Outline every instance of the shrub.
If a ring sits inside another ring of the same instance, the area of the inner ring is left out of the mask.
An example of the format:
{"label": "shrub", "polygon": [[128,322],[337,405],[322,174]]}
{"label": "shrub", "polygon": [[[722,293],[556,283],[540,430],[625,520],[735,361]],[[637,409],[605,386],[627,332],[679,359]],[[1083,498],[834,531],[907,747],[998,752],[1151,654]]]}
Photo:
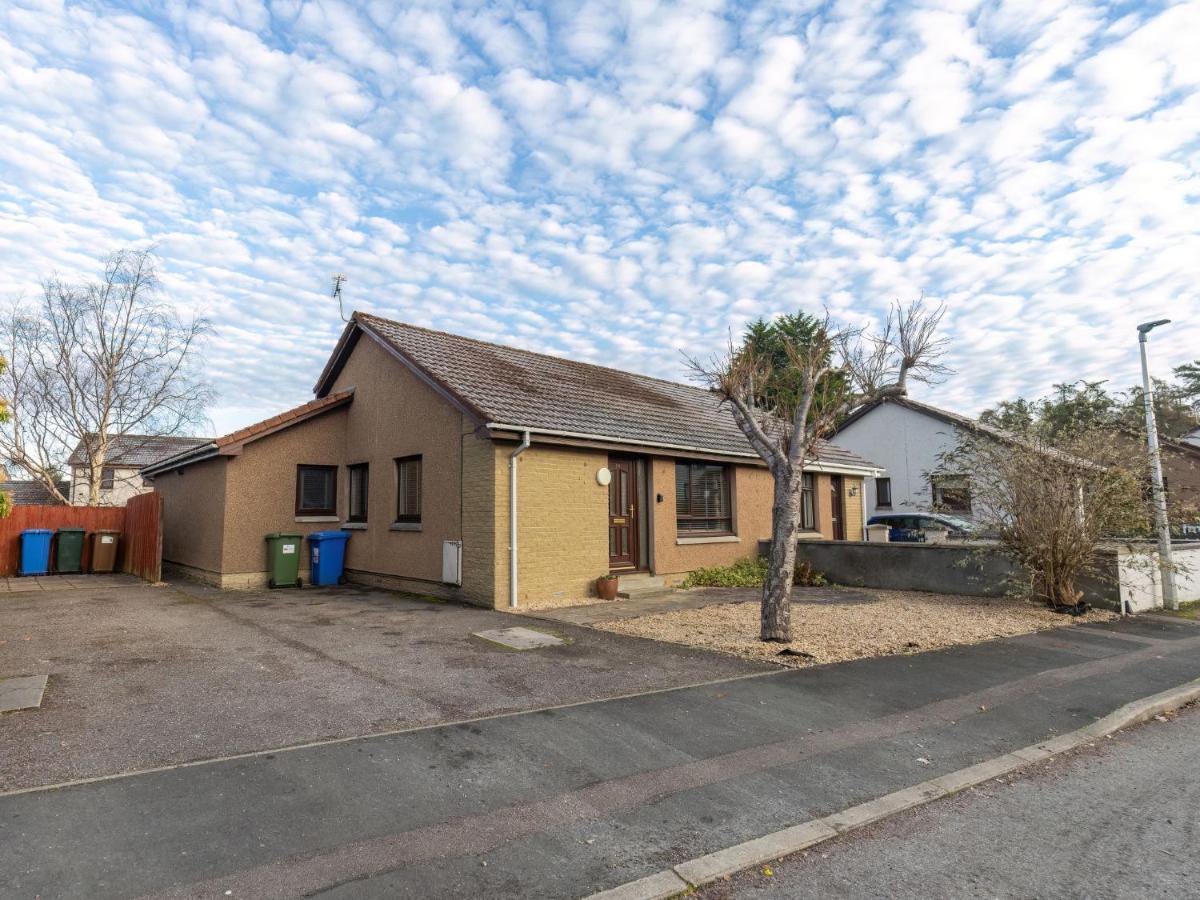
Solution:
{"label": "shrub", "polygon": [[683,584],[683,588],[702,587],[761,587],[766,577],[768,564],[766,559],[757,557],[748,557],[737,561],[731,565],[697,569],[688,574]]}
{"label": "shrub", "polygon": [[796,564],[793,583],[798,586],[815,587],[822,587],[829,584],[828,579],[821,573],[814,570],[809,562],[805,561],[801,561]]}
{"label": "shrub", "polygon": [[[704,587],[761,587],[765,580],[769,561],[761,557],[748,557],[737,561],[731,565],[696,569],[689,574],[682,584],[683,588]],[[828,585],[828,580],[819,572],[814,571],[808,562],[801,561],[795,565],[794,585],[817,587]]]}

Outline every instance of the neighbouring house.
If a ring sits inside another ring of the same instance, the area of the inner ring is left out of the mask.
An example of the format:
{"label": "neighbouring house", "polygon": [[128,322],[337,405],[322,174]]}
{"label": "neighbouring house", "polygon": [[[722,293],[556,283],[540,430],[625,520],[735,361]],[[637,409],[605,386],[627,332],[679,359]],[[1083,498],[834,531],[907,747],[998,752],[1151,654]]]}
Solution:
{"label": "neighbouring house", "polygon": [[[833,436],[838,445],[878,463],[885,472],[871,479],[867,489],[867,517],[894,513],[940,511],[970,520],[975,516],[969,479],[965,474],[942,470],[942,456],[957,447],[963,435],[971,431],[1005,441],[1021,440],[1008,432],[968,417],[905,397],[893,397],[868,404],[853,412]],[[1200,509],[1200,447],[1181,441],[1161,441],[1163,467],[1168,496],[1176,508]],[[1143,451],[1144,435],[1114,431],[1112,440],[1128,442],[1131,455]]]}
{"label": "neighbouring house", "polygon": [[[168,569],[226,587],[258,587],[267,583],[265,534],[342,528],[353,532],[346,551],[349,580],[458,598],[486,606],[564,602],[588,596],[598,575],[612,573],[676,583],[694,568],[725,564],[756,553],[758,540],[771,534],[772,479],[724,407],[708,390],[475,340],[355,313],[316,383],[314,401],[162,461],[145,470],[164,499],[163,560]],[[808,537],[862,540],[865,478],[880,473],[874,464],[840,447],[826,443],[809,466],[804,505]]]}
{"label": "neighbouring house", "polygon": [[[8,494],[14,506],[62,505],[61,501],[56,498],[42,482],[34,480],[6,480],[0,483],[0,492]],[[70,483],[65,481],[55,483],[58,489],[64,496],[69,496]]]}
{"label": "neighbouring house", "polygon": [[935,509],[971,520],[973,511],[969,478],[961,473],[941,471],[941,456],[955,450],[965,432],[994,433],[999,439],[1010,440],[1012,436],[967,417],[905,397],[892,397],[868,404],[856,410],[841,424],[833,438],[840,446],[876,462],[885,472],[871,478],[867,488],[867,517],[902,512],[927,512]]}
{"label": "neighbouring house", "polygon": [[[102,469],[100,500],[98,506],[124,506],[130,498],[150,489],[141,472],[145,467],[166,457],[209,442],[210,439],[191,436],[125,434],[111,438],[107,457]],[[68,495],[73,505],[89,505],[89,468],[85,441],[80,441],[68,460],[71,481]]]}
{"label": "neighbouring house", "polygon": [[1200,426],[1179,438],[1179,442],[1182,443],[1200,448]]}

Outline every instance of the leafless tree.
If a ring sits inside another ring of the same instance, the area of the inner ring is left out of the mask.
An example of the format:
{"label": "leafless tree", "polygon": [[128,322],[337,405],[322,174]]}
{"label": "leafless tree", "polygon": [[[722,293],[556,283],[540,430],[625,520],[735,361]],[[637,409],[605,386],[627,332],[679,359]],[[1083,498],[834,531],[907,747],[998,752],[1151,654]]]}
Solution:
{"label": "leafless tree", "polygon": [[882,331],[872,336],[861,329],[838,327],[826,312],[824,319],[808,319],[812,325],[782,336],[783,354],[765,352],[750,339],[736,347],[731,339],[727,353],[708,361],[688,359],[694,376],[723,398],[755,452],[765,461],[774,479],[772,537],[768,571],[762,592],[760,640],[786,643],[791,641],[790,608],[800,516],[804,467],[816,460],[820,443],[834,431],[838,422],[852,409],[884,397],[905,395],[910,382],[932,382],[949,371],[939,363],[946,341],[936,335],[945,307],[929,308],[921,300],[892,306]]}
{"label": "leafless tree", "polygon": [[103,470],[114,439],[131,434],[175,435],[200,422],[211,392],[197,372],[198,341],[210,328],[204,317],[181,318],[161,296],[153,252],[125,250],[108,256],[100,281],[75,286],[55,277],[45,280],[40,303],[32,308],[16,304],[0,320],[0,339],[9,364],[0,375],[0,392],[10,408],[8,419],[0,425],[0,452],[46,487],[57,500],[69,502],[57,486],[66,458],[79,445],[87,462],[90,504],[99,502]]}

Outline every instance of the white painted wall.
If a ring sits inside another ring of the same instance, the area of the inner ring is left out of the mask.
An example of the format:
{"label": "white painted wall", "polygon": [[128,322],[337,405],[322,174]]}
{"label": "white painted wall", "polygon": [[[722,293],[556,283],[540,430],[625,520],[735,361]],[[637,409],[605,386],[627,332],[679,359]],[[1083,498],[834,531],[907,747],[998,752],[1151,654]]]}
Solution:
{"label": "white painted wall", "polygon": [[959,438],[959,428],[911,409],[884,402],[838,433],[831,441],[884,468],[892,481],[892,507],[878,507],[875,479],[868,479],[867,496],[867,515],[930,510],[932,501],[929,473],[938,468],[939,455],[956,448]]}
{"label": "white painted wall", "polygon": [[[1134,550],[1126,548],[1118,549],[1118,576],[1121,597],[1128,612],[1140,612],[1163,607],[1159,556],[1156,550],[1148,547]],[[1177,569],[1175,580],[1178,600],[1182,603],[1200,601],[1200,546],[1172,546],[1172,557]]]}
{"label": "white painted wall", "polygon": [[[101,489],[100,506],[124,506],[132,497],[151,490],[151,486],[144,485],[140,469],[116,467],[114,471],[113,485],[112,489]],[[72,481],[70,498],[72,505],[87,505],[89,494],[88,476],[86,467],[75,467],[72,471]]]}

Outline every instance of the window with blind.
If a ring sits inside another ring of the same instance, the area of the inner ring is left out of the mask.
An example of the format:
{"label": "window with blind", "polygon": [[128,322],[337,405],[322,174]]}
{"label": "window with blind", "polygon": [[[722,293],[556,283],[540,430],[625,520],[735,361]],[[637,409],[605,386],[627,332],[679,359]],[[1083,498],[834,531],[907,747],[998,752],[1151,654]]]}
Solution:
{"label": "window with blind", "polygon": [[729,467],[721,464],[686,462],[679,461],[676,465],[676,499],[677,530],[680,535],[733,534],[731,496]]}
{"label": "window with blind", "polygon": [[348,466],[348,489],[347,522],[362,523],[367,522],[369,472],[367,463]]}
{"label": "window with blind", "polygon": [[331,516],[336,515],[336,482],[337,466],[298,465],[297,472],[296,515]]}
{"label": "window with blind", "polygon": [[811,473],[803,473],[802,478],[801,503],[801,525],[802,530],[817,531],[817,525],[815,491],[815,476]]}
{"label": "window with blind", "polygon": [[421,519],[421,475],[422,459],[420,455],[396,459],[397,491],[397,504],[396,523],[419,523]]}

